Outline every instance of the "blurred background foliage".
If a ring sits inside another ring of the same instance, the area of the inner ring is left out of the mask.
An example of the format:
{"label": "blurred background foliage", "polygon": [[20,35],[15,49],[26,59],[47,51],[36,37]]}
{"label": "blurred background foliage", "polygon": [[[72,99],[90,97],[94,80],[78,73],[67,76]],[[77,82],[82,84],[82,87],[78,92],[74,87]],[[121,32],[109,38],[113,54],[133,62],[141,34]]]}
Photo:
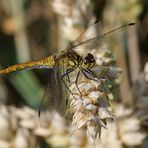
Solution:
{"label": "blurred background foliage", "polygon": [[[79,0],[4,0],[0,0],[0,63],[2,68],[18,63],[39,59],[58,52],[64,49],[69,42],[76,38],[82,28],[84,29],[92,18],[98,19],[100,21],[104,31],[110,30],[130,22],[136,22],[137,26],[135,33],[131,39],[129,39],[125,49],[121,44],[113,49],[117,60],[117,64],[122,68],[122,79],[120,89],[120,98],[114,100],[120,102],[118,109],[113,109],[120,114],[123,106],[129,107],[136,112],[140,110],[138,118],[140,117],[141,124],[145,132],[148,125],[147,109],[148,103],[147,84],[148,66],[145,66],[148,59],[148,1],[144,0],[85,0],[87,1]],[[7,76],[0,76],[0,98],[1,104],[11,105],[17,107],[21,107],[25,105],[38,110],[45,89],[48,83],[50,74],[49,70],[44,70],[40,69],[38,70],[32,70],[20,71]],[[119,137],[117,147],[129,147],[131,146],[148,147],[147,142],[133,144],[135,140],[127,138],[121,136]],[[8,114],[12,111],[12,115],[15,109],[2,109],[2,114]],[[10,137],[8,135],[1,138],[5,141],[9,141]],[[37,147],[37,138],[32,147]],[[22,129],[17,130],[20,135]],[[26,136],[29,132],[25,131]],[[133,123],[125,123],[126,124],[135,124]],[[121,135],[125,132],[121,131]],[[22,111],[27,110],[23,108]],[[81,135],[84,139],[86,138]]]}

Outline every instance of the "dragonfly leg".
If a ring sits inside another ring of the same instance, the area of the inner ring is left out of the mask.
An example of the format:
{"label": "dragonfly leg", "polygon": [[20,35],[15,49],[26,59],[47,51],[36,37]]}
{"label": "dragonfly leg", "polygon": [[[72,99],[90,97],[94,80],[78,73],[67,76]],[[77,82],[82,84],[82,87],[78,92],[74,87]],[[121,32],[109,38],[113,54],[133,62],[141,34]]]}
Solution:
{"label": "dragonfly leg", "polygon": [[[72,96],[76,99],[75,97],[67,85],[64,79],[64,77],[68,75],[69,78],[69,74],[74,71],[74,68],[70,68],[66,70],[66,74],[65,72],[61,77],[61,79],[63,83],[66,87],[68,91],[72,94]],[[67,97],[66,104],[67,106],[68,99]]]}
{"label": "dragonfly leg", "polygon": [[90,74],[91,74],[98,79],[99,79],[97,75],[95,74],[96,73],[89,69],[84,69],[84,71],[85,71]]}
{"label": "dragonfly leg", "polygon": [[[66,76],[70,77],[69,76],[69,74],[74,71],[74,68],[71,68],[67,69],[65,73],[60,77],[64,77],[63,78]],[[68,77],[68,79],[69,79],[69,78]]]}
{"label": "dragonfly leg", "polygon": [[80,70],[77,74],[75,84],[78,91],[79,91],[81,100],[82,100],[82,94],[78,86],[78,79],[80,74]]}
{"label": "dragonfly leg", "polygon": [[70,84],[70,80],[69,73],[71,73],[73,70],[73,68],[70,68],[66,70],[66,74],[65,77],[66,75],[66,79]]}
{"label": "dragonfly leg", "polygon": [[[93,74],[88,72],[89,71],[83,70],[82,71],[82,72],[87,79],[95,81],[100,82],[99,78],[95,79],[96,78]],[[89,77],[86,73],[88,73],[94,76],[93,78]]]}
{"label": "dragonfly leg", "polygon": [[[101,80],[92,70],[88,69],[84,69],[83,73],[85,70],[86,73],[85,74],[86,78],[99,82],[101,82]],[[86,74],[87,73],[88,73],[94,76],[93,77],[93,78],[88,77]]]}

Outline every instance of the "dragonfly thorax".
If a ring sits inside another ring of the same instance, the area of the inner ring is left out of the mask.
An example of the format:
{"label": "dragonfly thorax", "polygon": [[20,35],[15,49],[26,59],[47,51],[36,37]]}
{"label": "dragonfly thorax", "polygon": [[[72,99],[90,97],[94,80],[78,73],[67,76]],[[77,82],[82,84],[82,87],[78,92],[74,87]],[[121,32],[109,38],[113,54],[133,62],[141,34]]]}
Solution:
{"label": "dragonfly thorax", "polygon": [[81,56],[75,52],[74,51],[70,51],[72,52],[67,53],[66,57],[68,58],[67,61],[68,61],[68,65],[72,67],[78,67],[79,64],[80,66],[80,62],[81,64],[83,60],[82,56]]}

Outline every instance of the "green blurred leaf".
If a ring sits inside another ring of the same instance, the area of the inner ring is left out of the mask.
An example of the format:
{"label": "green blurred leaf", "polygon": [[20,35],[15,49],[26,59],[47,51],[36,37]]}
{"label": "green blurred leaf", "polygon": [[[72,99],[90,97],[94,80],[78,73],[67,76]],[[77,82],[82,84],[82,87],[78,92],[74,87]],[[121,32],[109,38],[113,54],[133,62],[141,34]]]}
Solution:
{"label": "green blurred leaf", "polygon": [[42,88],[39,82],[36,77],[33,73],[32,71],[22,71],[14,73],[9,76],[9,79],[12,84],[21,95],[24,99],[28,105],[34,108],[38,108],[40,104],[42,97]]}

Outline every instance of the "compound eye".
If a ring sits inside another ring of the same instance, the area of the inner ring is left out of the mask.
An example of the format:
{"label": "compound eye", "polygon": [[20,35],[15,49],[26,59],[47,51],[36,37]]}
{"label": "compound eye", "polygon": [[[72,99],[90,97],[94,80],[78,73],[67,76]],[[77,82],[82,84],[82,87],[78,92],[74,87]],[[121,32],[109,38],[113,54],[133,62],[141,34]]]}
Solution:
{"label": "compound eye", "polygon": [[88,53],[87,55],[83,60],[83,62],[82,67],[85,68],[90,68],[94,66],[95,62],[95,60],[92,54]]}
{"label": "compound eye", "polygon": [[95,61],[94,56],[92,54],[88,53],[87,57],[86,55],[86,61],[87,59],[88,63],[94,63]]}

